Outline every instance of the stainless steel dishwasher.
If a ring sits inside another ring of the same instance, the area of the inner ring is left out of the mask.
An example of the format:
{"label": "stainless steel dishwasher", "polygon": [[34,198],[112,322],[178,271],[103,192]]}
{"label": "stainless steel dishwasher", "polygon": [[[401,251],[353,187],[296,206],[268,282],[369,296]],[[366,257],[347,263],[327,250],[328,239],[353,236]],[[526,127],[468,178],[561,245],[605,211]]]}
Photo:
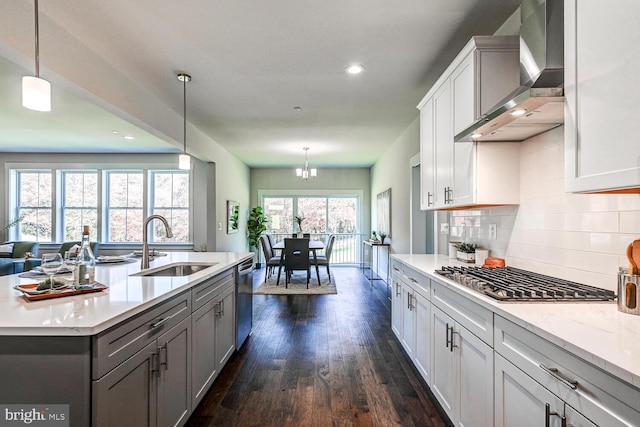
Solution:
{"label": "stainless steel dishwasher", "polygon": [[253,284],[253,275],[254,267],[252,258],[236,266],[235,276],[236,282],[236,350],[239,350],[247,338],[251,334],[252,326],[252,306]]}

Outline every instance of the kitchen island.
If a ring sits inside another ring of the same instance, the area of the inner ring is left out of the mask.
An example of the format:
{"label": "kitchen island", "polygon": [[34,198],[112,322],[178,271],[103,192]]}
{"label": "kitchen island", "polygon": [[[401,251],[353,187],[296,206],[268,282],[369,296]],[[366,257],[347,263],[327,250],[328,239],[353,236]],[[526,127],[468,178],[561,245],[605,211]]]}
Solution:
{"label": "kitchen island", "polygon": [[[393,282],[392,287],[392,326],[396,335],[449,417],[456,423],[474,411],[475,425],[512,426],[515,419],[520,419],[519,425],[544,425],[546,417],[553,426],[564,415],[569,425],[640,426],[640,413],[636,409],[640,394],[640,317],[619,312],[615,302],[500,302],[434,272],[444,266],[462,266],[467,265],[441,255],[397,255],[392,255]],[[527,415],[530,424],[524,423],[523,413]],[[456,381],[459,388],[449,386]]]}
{"label": "kitchen island", "polygon": [[0,277],[0,388],[0,405],[68,405],[70,426],[107,425],[166,425],[183,424],[235,349],[233,307],[235,299],[234,267],[252,257],[253,253],[171,252],[151,262],[149,273],[171,265],[193,263],[208,267],[183,277],[140,276],[140,262],[97,265],[96,281],[108,286],[107,291],[29,302],[13,286],[36,282],[16,275]]}

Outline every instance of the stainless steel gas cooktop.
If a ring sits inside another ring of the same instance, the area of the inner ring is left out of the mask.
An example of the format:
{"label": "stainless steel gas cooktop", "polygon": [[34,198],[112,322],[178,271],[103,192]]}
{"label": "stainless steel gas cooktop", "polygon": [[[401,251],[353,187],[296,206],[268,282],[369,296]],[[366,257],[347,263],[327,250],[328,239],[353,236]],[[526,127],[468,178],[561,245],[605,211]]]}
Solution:
{"label": "stainless steel gas cooktop", "polygon": [[466,266],[464,267],[442,267],[437,273],[460,284],[500,301],[519,302],[561,302],[584,301],[613,301],[617,295],[612,291],[536,273],[511,267],[486,268],[477,266]]}

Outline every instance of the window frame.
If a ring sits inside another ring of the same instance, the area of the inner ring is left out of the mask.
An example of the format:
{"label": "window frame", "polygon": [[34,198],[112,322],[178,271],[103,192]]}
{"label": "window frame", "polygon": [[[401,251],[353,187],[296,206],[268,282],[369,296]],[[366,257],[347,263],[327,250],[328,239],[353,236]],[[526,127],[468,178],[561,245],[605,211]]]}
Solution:
{"label": "window frame", "polygon": [[[356,208],[357,228],[354,233],[358,234],[362,234],[363,218],[363,210],[362,205],[364,192],[360,190],[258,190],[258,197],[261,206],[265,206],[265,198],[293,198],[292,208],[293,206],[292,220],[292,230],[295,230],[293,215],[298,215],[298,198],[309,198],[318,197],[327,199],[332,198],[347,198],[351,197],[356,199]],[[328,202],[326,206],[327,220],[327,225],[329,220],[328,213]],[[330,234],[325,229],[324,232],[318,234]]]}
{"label": "window frame", "polygon": [[[173,249],[192,249],[194,242],[194,216],[193,209],[194,195],[194,170],[184,171],[177,169],[174,163],[158,163],[154,164],[136,163],[118,163],[117,167],[112,163],[84,163],[80,165],[75,163],[38,163],[6,162],[5,169],[9,184],[5,187],[9,190],[6,207],[8,220],[16,218],[18,212],[19,182],[17,178],[20,172],[50,171],[52,175],[52,234],[51,241],[41,242],[42,248],[56,247],[64,241],[63,221],[64,215],[62,208],[64,204],[63,181],[63,172],[97,171],[98,175],[98,228],[97,238],[104,249],[124,249],[128,250],[141,245],[142,241],[136,242],[107,242],[107,229],[108,225],[105,218],[107,198],[105,176],[106,171],[141,171],[143,175],[144,194],[143,203],[143,215],[148,216],[153,210],[152,201],[148,199],[150,172],[165,172],[186,173],[189,177],[189,242],[155,242],[156,247],[165,247]],[[19,231],[17,226],[7,230],[6,240],[19,240]]]}

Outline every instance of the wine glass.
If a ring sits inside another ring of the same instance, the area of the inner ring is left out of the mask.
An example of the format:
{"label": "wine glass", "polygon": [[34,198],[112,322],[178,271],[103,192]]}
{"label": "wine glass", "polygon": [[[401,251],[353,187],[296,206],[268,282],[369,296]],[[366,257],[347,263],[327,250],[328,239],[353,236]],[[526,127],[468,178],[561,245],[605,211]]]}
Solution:
{"label": "wine glass", "polygon": [[74,279],[74,285],[75,283],[75,270],[77,266],[77,260],[73,253],[69,252],[71,251],[66,251],[64,257],[64,268],[69,271]]}
{"label": "wine glass", "polygon": [[43,272],[49,276],[50,284],[50,288],[49,293],[53,292],[54,277],[55,273],[59,272],[63,266],[63,261],[62,257],[60,253],[49,253],[43,255],[42,259],[41,268]]}

